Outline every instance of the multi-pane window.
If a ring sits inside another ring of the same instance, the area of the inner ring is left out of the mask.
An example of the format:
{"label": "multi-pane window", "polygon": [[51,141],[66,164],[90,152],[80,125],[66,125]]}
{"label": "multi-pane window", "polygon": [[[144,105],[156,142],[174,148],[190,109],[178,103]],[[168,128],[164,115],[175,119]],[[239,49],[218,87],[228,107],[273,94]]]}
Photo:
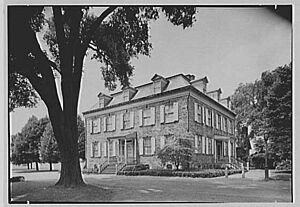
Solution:
{"label": "multi-pane window", "polygon": [[225,132],[228,132],[228,122],[226,116],[224,119],[224,128]]}
{"label": "multi-pane window", "polygon": [[221,115],[218,114],[217,116],[218,118],[217,122],[218,120],[218,129],[221,129]]}
{"label": "multi-pane window", "polygon": [[105,122],[107,131],[114,131],[115,129],[115,124],[116,118],[115,120],[115,115],[114,115],[107,117]]}
{"label": "multi-pane window", "polygon": [[125,113],[123,116],[123,127],[126,129],[130,128],[130,113]]}
{"label": "multi-pane window", "polygon": [[159,81],[155,82],[154,83],[154,94],[162,93],[161,92],[161,82]]}
{"label": "multi-pane window", "polygon": [[140,126],[145,126],[154,125],[155,123],[155,107],[150,107],[152,108],[148,108],[140,111],[140,115],[141,117],[140,122]]}
{"label": "multi-pane window", "polygon": [[166,105],[165,108],[165,121],[166,123],[173,122],[174,119],[173,118],[174,113],[173,104],[169,104],[171,105]]}
{"label": "multi-pane window", "polygon": [[215,111],[213,114],[213,127],[216,128],[217,124],[217,115]]}
{"label": "multi-pane window", "polygon": [[105,106],[104,102],[104,98],[101,98],[99,101],[99,108],[104,108],[104,104]]}
{"label": "multi-pane window", "polygon": [[195,103],[195,110],[194,108],[195,112],[195,121],[201,123],[203,123],[203,117],[202,119],[203,114],[201,114],[205,112],[202,111],[203,109],[201,105],[197,103]]}
{"label": "multi-pane window", "polygon": [[95,118],[92,122],[92,133],[99,133],[100,131],[100,125],[98,117],[96,120]]}
{"label": "multi-pane window", "polygon": [[123,94],[123,100],[124,102],[129,101],[129,91],[127,90],[128,91],[124,91]]}
{"label": "multi-pane window", "polygon": [[144,146],[143,147],[144,155],[151,155],[151,137],[148,137],[144,138],[144,142],[143,140]]}
{"label": "multi-pane window", "polygon": [[196,135],[195,144],[195,152],[198,153],[202,153],[202,146],[203,148],[202,144],[203,146],[202,141],[202,136],[200,135]]}
{"label": "multi-pane window", "polygon": [[224,144],[224,156],[228,156],[228,142],[225,141],[223,144]]}
{"label": "multi-pane window", "polygon": [[208,141],[208,154],[212,154],[212,139],[209,138]]}
{"label": "multi-pane window", "polygon": [[99,155],[98,142],[93,142],[92,145],[92,157],[97,157]]}
{"label": "multi-pane window", "polygon": [[208,126],[212,126],[212,111],[209,109],[207,109],[207,114],[208,118],[207,116]]}

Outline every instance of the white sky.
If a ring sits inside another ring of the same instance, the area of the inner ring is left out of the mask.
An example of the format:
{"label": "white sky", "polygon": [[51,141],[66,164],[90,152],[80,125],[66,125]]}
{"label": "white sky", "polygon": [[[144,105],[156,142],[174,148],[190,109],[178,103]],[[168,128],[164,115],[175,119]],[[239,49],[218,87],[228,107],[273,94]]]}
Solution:
{"label": "white sky", "polygon": [[[207,76],[209,81],[208,86],[208,90],[222,88],[223,98],[233,94],[239,83],[252,82],[257,79],[259,79],[262,72],[268,70],[272,70],[279,66],[290,63],[291,59],[291,24],[275,15],[267,10],[260,8],[221,8],[198,8],[197,19],[193,27],[184,30],[180,27],[174,26],[162,16],[159,20],[151,24],[151,28],[150,32],[153,45],[153,49],[150,58],[141,56],[137,59],[132,60],[132,63],[135,67],[134,76],[132,80],[132,85],[136,86],[150,81],[151,77],[156,73],[167,77],[178,73],[193,74],[198,78]],[[79,113],[86,111],[97,102],[97,95],[100,91],[105,93],[109,93],[104,87],[104,82],[101,77],[100,66],[95,60],[91,61],[88,57],[84,65],[84,73],[82,84],[79,108]],[[20,108],[11,113],[11,134],[17,133],[25,124],[30,116],[34,115],[40,118],[46,115],[47,111],[43,102],[40,102],[37,108],[29,109]]]}

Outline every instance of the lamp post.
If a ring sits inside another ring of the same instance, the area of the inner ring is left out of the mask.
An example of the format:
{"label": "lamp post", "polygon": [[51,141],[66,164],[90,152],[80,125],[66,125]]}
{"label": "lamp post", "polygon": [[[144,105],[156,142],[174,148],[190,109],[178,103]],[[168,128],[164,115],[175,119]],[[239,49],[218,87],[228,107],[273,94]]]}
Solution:
{"label": "lamp post", "polygon": [[269,179],[268,163],[268,140],[267,133],[264,134],[265,148],[265,181],[268,181]]}

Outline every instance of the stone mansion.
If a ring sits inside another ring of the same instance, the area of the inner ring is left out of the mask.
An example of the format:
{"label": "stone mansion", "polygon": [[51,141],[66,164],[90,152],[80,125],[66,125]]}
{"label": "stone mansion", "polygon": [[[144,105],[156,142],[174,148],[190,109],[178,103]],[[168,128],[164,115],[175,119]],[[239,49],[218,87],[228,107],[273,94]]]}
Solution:
{"label": "stone mansion", "polygon": [[235,115],[230,109],[230,98],[221,98],[221,88],[211,91],[207,91],[208,78],[195,79],[194,75],[177,74],[170,77],[165,77],[155,74],[149,83],[135,87],[124,87],[121,91],[109,95],[107,94],[99,93],[97,106],[90,110],[83,113],[86,125],[86,149],[87,167],[92,168],[96,165],[123,163],[124,164],[148,164],[150,168],[164,167],[156,156],[159,150],[172,141],[180,139],[186,139],[190,141],[192,149],[194,153],[194,162],[190,164],[193,167],[218,163],[227,163],[234,162],[236,155],[235,120]]}

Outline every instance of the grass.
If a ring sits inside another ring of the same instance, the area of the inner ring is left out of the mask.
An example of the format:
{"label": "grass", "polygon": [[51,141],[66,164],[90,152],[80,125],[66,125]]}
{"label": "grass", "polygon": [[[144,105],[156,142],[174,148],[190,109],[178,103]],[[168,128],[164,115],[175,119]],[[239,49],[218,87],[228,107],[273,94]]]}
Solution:
{"label": "grass", "polygon": [[18,192],[23,194],[16,196],[12,203],[17,203],[30,201],[31,202],[54,202],[52,201],[58,202],[106,202],[111,200],[112,195],[112,191],[105,189],[92,185],[87,185],[74,188],[66,188],[52,185],[48,186],[46,185],[50,183],[45,183],[38,182],[40,183],[32,182],[25,182],[22,188],[22,192]]}

